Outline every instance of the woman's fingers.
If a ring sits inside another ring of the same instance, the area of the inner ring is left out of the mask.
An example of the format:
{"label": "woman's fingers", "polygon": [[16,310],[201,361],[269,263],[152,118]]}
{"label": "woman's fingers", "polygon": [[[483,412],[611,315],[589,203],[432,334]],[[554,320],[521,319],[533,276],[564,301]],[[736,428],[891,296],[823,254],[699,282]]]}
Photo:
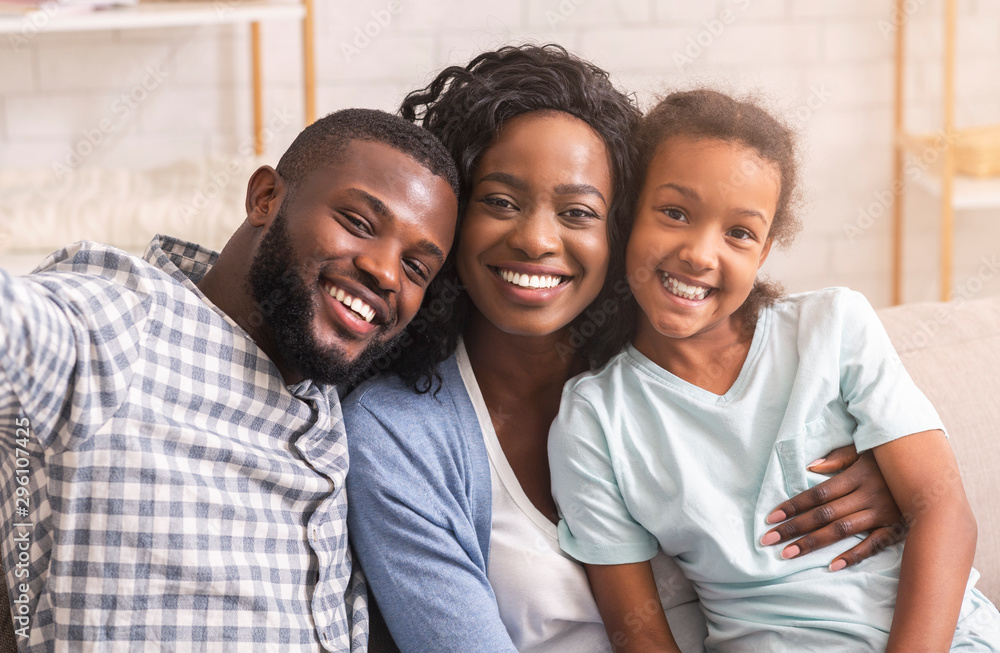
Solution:
{"label": "woman's fingers", "polygon": [[[787,519],[801,515],[849,495],[857,490],[859,485],[859,479],[856,475],[845,472],[829,479],[795,496],[779,505],[767,518],[767,523],[778,523]],[[817,522],[817,527],[828,524],[841,516],[826,510],[821,513],[813,516],[821,518]]]}
{"label": "woman's fingers", "polygon": [[[807,511],[769,530],[761,539],[762,544],[771,545],[801,537],[799,548],[805,547],[810,551],[830,544],[844,538],[884,524],[871,523],[875,511],[867,511],[857,497],[850,496],[829,502]],[[797,554],[784,556],[797,558]]]}
{"label": "woman's fingers", "polygon": [[906,532],[906,527],[900,523],[893,526],[882,527],[874,530],[861,543],[835,558],[829,567],[831,571],[836,571],[853,565],[881,551],[885,548],[904,539]]}
{"label": "woman's fingers", "polygon": [[855,446],[853,444],[835,449],[822,458],[809,464],[806,468],[819,473],[830,474],[842,471],[846,469],[858,461],[859,455],[856,450]]}
{"label": "woman's fingers", "polygon": [[[901,540],[905,535],[905,528],[901,522],[893,525],[879,524],[881,513],[873,510],[862,510],[847,515],[825,526],[810,531],[806,535],[786,545],[782,550],[781,556],[787,559],[799,557],[843,540],[848,537],[871,531],[864,541],[836,558],[833,563],[841,559],[847,563],[837,569],[854,564]],[[770,531],[762,538],[762,542],[778,543],[797,536],[792,534],[789,538],[780,536],[783,525]],[[808,527],[800,524],[784,530],[786,532],[796,532]],[[777,533],[781,539],[777,540],[767,536],[772,533]]]}

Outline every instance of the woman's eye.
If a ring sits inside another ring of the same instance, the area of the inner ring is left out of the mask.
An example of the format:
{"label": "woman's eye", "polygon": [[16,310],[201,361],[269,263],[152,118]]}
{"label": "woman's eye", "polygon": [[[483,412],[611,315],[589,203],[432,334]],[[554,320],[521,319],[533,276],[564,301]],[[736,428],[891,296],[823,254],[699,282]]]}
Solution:
{"label": "woman's eye", "polygon": [[576,218],[597,218],[598,216],[594,211],[580,207],[567,209],[564,213],[567,217]]}
{"label": "woman's eye", "polygon": [[509,200],[503,197],[487,196],[480,201],[483,203],[496,208],[510,210],[516,209],[516,206]]}
{"label": "woman's eye", "polygon": [[665,215],[670,219],[682,222],[689,222],[686,216],[681,210],[672,208],[668,208],[662,210]]}

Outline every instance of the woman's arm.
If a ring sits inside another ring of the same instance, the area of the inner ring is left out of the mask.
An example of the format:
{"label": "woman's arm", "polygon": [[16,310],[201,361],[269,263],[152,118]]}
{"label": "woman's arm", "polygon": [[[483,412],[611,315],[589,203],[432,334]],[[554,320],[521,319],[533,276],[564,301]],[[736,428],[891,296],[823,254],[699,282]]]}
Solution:
{"label": "woman's arm", "polygon": [[904,549],[896,605],[886,653],[904,652],[949,651],[954,634],[975,551],[977,526],[966,496],[954,455],[942,431],[933,430],[911,435],[874,447],[875,456],[911,529]]}
{"label": "woman's arm", "polygon": [[857,534],[870,532],[863,541],[834,559],[829,567],[834,571],[853,565],[902,540],[906,534],[906,525],[873,454],[869,451],[859,456],[852,444],[834,450],[823,459],[808,466],[811,471],[827,474],[840,472],[835,476],[777,506],[767,519],[769,523],[785,522],[765,533],[762,544],[773,545],[791,542],[781,551],[784,558],[796,558]]}
{"label": "woman's arm", "polygon": [[344,409],[350,449],[350,466],[347,485],[349,500],[348,524],[351,544],[395,643],[403,653],[482,651],[492,653],[517,653],[500,617],[499,610],[487,577],[485,554],[471,515],[469,498],[448,484],[448,474],[458,474],[459,455],[450,456],[444,437],[438,439],[416,427],[404,430],[388,426],[359,404],[348,401]]}
{"label": "woman's arm", "polygon": [[649,561],[637,563],[614,565],[584,565],[598,607],[602,617],[609,640],[615,653],[681,653],[672,635],[661,604]]}

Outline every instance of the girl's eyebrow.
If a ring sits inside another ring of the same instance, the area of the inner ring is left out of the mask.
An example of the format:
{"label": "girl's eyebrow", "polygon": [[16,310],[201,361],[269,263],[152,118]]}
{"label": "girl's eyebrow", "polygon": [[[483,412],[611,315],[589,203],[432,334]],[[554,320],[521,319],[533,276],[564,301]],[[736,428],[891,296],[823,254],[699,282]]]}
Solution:
{"label": "girl's eyebrow", "polygon": [[765,227],[768,223],[767,220],[763,214],[759,211],[754,209],[747,208],[743,208],[733,211],[738,215],[750,218],[757,218]]}
{"label": "girl's eyebrow", "polygon": [[700,201],[701,199],[700,195],[692,188],[670,182],[657,186],[657,190],[666,188],[667,189],[671,189],[689,198]]}

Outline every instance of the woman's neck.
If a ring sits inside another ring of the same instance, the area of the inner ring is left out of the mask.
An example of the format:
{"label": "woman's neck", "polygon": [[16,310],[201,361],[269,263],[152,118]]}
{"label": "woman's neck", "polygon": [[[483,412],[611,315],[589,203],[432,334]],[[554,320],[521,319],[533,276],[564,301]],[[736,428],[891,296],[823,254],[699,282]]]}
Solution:
{"label": "woman's neck", "polygon": [[551,495],[547,445],[548,431],[558,412],[563,385],[571,377],[587,369],[583,357],[569,343],[569,329],[545,336],[517,336],[502,332],[479,313],[474,312],[464,335],[464,341],[475,376],[484,399],[501,448],[522,489],[535,507],[551,521],[556,522],[559,518]]}
{"label": "woman's neck", "polygon": [[577,349],[568,344],[569,334],[567,329],[543,336],[530,336],[514,335],[501,331],[474,308],[469,324],[463,335],[464,343],[478,383],[483,389],[490,388],[502,389],[502,395],[531,403],[533,398],[554,393],[558,396],[565,381],[587,369],[585,361]]}
{"label": "woman's neck", "polygon": [[644,314],[640,313],[636,333],[632,343],[638,351],[658,365],[685,381],[715,394],[723,395],[732,387],[741,372],[753,339],[754,329],[745,328],[741,320],[734,316],[725,324],[709,331],[684,338],[671,338],[658,333]]}

